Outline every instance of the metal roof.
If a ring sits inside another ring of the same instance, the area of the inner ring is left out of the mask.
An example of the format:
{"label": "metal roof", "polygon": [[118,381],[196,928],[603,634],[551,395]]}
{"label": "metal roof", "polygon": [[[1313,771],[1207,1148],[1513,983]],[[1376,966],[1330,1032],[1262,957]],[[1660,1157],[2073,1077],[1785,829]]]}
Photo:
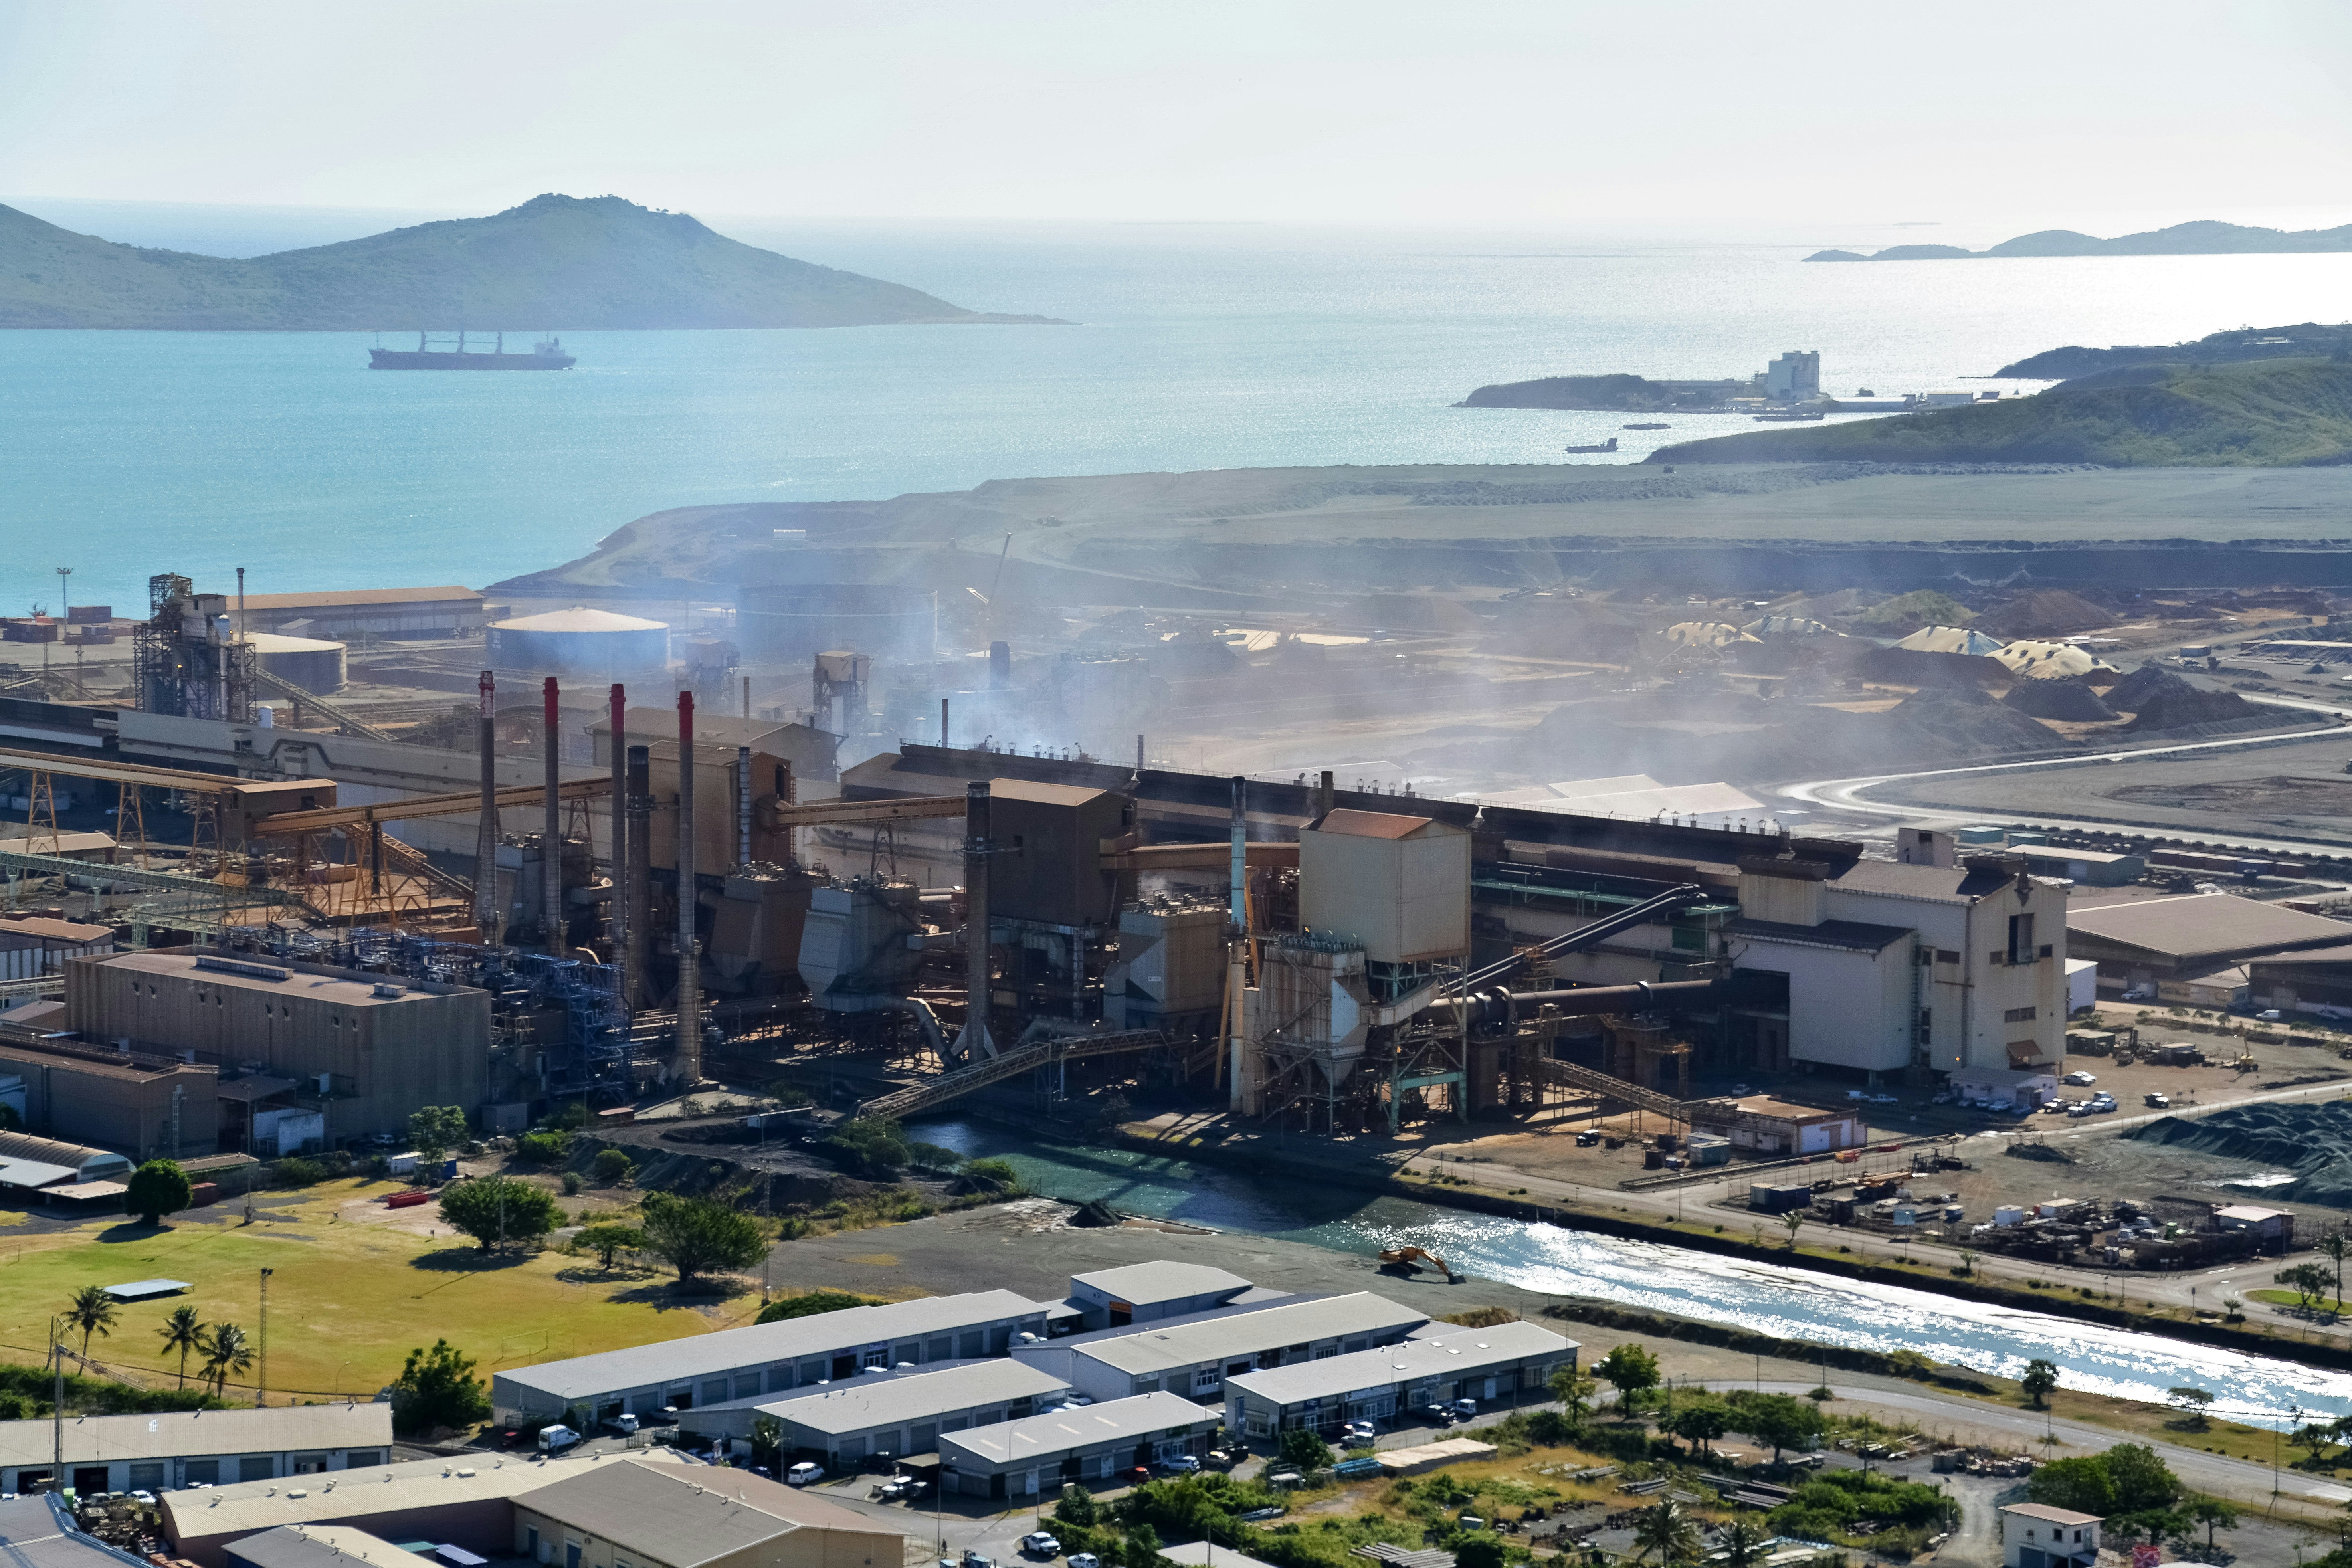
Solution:
{"label": "metal roof", "polygon": [[964,1450],[979,1460],[996,1463],[1038,1459],[1099,1443],[1138,1439],[1174,1428],[1223,1418],[1221,1407],[1199,1405],[1175,1394],[1158,1392],[1078,1407],[1073,1407],[970,1430],[940,1435],[942,1456],[951,1449]]}
{"label": "metal roof", "polygon": [[491,623],[491,630],[537,632],[583,633],[639,632],[668,629],[668,624],[583,606],[573,606],[570,608]]}
{"label": "metal roof", "polygon": [[1008,1290],[992,1290],[855,1308],[667,1341],[499,1372],[496,1379],[570,1401],[605,1393],[691,1378],[718,1371],[785,1361],[876,1343],[1043,1314],[1044,1306]]}
{"label": "metal roof", "polygon": [[2048,1522],[2064,1525],[2090,1525],[2101,1523],[2104,1517],[2085,1514],[2048,1505],[2023,1503],[2002,1506],[1999,1510],[2005,1514],[2015,1514]]}
{"label": "metal roof", "polygon": [[1794,945],[1874,953],[1913,936],[1913,928],[1831,919],[1811,926],[1743,918],[1727,922],[1721,930],[1727,937],[1775,944]]}
{"label": "metal roof", "polygon": [[[734,1555],[802,1529],[814,1528],[902,1538],[902,1532],[856,1512],[741,1470],[645,1462],[634,1455],[567,1478],[517,1500],[520,1504],[628,1552],[676,1568],[687,1568]],[[814,1553],[825,1561],[843,1560],[837,1552]],[[895,1556],[887,1568],[899,1568]]]}
{"label": "metal roof", "polygon": [[[383,1402],[72,1416],[61,1426],[67,1464],[84,1464],[210,1455],[388,1447],[393,1441],[391,1405]],[[0,1468],[51,1462],[52,1426],[47,1418],[0,1422]]]}
{"label": "metal roof", "polygon": [[1179,1564],[1181,1568],[1272,1568],[1262,1561],[1205,1541],[1160,1547],[1157,1555],[1164,1561]]}
{"label": "metal roof", "polygon": [[2127,901],[2068,911],[2069,936],[2084,936],[2180,960],[2286,949],[2342,945],[2352,936],[2352,924],[2284,908],[2277,904],[2220,892]]}
{"label": "metal roof", "polygon": [[458,585],[437,585],[419,587],[326,591],[306,594],[248,595],[243,602],[248,610],[275,610],[293,608],[331,607],[455,601],[479,603],[484,596],[475,590]]}
{"label": "metal roof", "polygon": [[1315,830],[1347,836],[1387,839],[1399,839],[1408,837],[1431,825],[1434,819],[1427,816],[1363,811],[1351,808],[1336,808],[1325,815]]}
{"label": "metal roof", "polygon": [[[110,973],[140,973],[215,987],[302,997],[356,1008],[394,1005],[415,998],[461,994],[468,988],[373,973],[290,963],[251,965],[251,969],[280,972],[283,978],[269,978],[261,973],[205,965],[202,961],[210,954],[148,950],[123,952],[89,961]],[[380,985],[399,993],[389,996],[376,994]]]}
{"label": "metal roof", "polygon": [[134,1301],[154,1297],[177,1294],[192,1288],[191,1282],[158,1278],[104,1287],[106,1294],[119,1300]]}
{"label": "metal roof", "polygon": [[1161,1259],[1071,1276],[1073,1286],[1082,1285],[1102,1292],[1116,1300],[1134,1303],[1158,1302],[1202,1295],[1250,1289],[1252,1281],[1215,1267]]}
{"label": "metal roof", "polygon": [[[173,1490],[158,1494],[170,1537],[184,1547],[188,1541],[242,1536],[290,1524],[354,1521],[415,1510],[513,1499],[600,1464],[598,1458],[541,1459],[491,1453],[477,1458],[437,1458],[325,1473],[313,1477],[241,1482],[210,1489]],[[684,1463],[657,1449],[635,1458]],[[236,1451],[264,1451],[257,1446]]]}
{"label": "metal roof", "polygon": [[1532,1323],[1518,1321],[1475,1329],[1447,1326],[1443,1333],[1367,1351],[1233,1376],[1226,1381],[1229,1390],[1253,1394],[1278,1405],[1433,1377],[1465,1375],[1480,1368],[1513,1363],[1538,1356],[1565,1354],[1575,1342]]}
{"label": "metal roof", "polygon": [[236,1541],[226,1549],[232,1562],[257,1568],[347,1568],[353,1563],[371,1564],[375,1568],[422,1568],[422,1555],[351,1526],[292,1525],[283,1526]]}
{"label": "metal roof", "polygon": [[73,1528],[61,1502],[50,1493],[0,1500],[0,1559],[14,1568],[116,1568],[125,1564],[144,1568],[143,1559],[110,1547]]}
{"label": "metal roof", "polygon": [[1022,1361],[1000,1357],[940,1372],[862,1376],[756,1405],[759,1412],[814,1431],[839,1435],[898,1425],[983,1405],[1066,1392],[1070,1384]]}
{"label": "metal roof", "polygon": [[1234,1355],[1361,1332],[1402,1332],[1429,1321],[1427,1315],[1365,1291],[1301,1302],[1278,1304],[1255,1310],[1175,1325],[1144,1324],[1085,1345],[1078,1352],[1129,1374],[1147,1375]]}
{"label": "metal roof", "polygon": [[0,1162],[18,1162],[59,1166],[70,1173],[80,1174],[95,1167],[102,1169],[127,1168],[131,1162],[124,1156],[106,1150],[16,1132],[0,1132]]}

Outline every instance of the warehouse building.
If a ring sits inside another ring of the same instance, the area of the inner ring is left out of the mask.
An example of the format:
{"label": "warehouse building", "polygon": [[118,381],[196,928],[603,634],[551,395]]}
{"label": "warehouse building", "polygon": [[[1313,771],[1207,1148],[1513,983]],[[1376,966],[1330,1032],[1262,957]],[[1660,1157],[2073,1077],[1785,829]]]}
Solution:
{"label": "warehouse building", "polygon": [[62,1498],[53,1494],[0,1497],[0,1557],[26,1568],[149,1568],[143,1559],[109,1546],[77,1529]]}
{"label": "warehouse building", "polygon": [[1001,1358],[961,1363],[936,1371],[898,1372],[872,1369],[837,1383],[803,1389],[774,1400],[740,1401],[683,1412],[678,1424],[684,1432],[748,1443],[759,1419],[773,1419],[781,1426],[781,1445],[785,1450],[820,1457],[827,1465],[853,1464],[873,1457],[929,1453],[936,1449],[941,1435],[1021,1418],[1060,1403],[1072,1391],[1060,1378],[1015,1360]]}
{"label": "warehouse building", "polygon": [[2071,910],[2066,919],[2070,952],[2098,963],[2098,989],[2110,993],[2141,993],[2161,1002],[2197,1005],[2227,1005],[2246,1000],[2251,987],[2248,961],[2341,946],[2352,933],[2352,925],[2269,902],[2218,892],[2117,902]]}
{"label": "warehouse building", "polygon": [[1044,1337],[1047,1307],[1012,1292],[993,1290],[856,1308],[668,1341],[499,1373],[493,1377],[492,1400],[500,1420],[515,1422],[578,1413],[585,1424],[672,1407],[681,1410],[848,1379],[864,1370],[1003,1355],[1020,1334]]}
{"label": "warehouse building", "polygon": [[1014,1346],[1015,1357],[1057,1373],[1081,1393],[1101,1402],[1161,1390],[1193,1399],[1215,1399],[1231,1374],[1345,1354],[1395,1342],[1428,1321],[1428,1316],[1371,1294],[1359,1293],[1284,1300],[1265,1307],[1228,1309],[1184,1320],[1101,1331],[1041,1344]]}
{"label": "warehouse building", "polygon": [[1061,1410],[940,1437],[941,1492],[993,1498],[1026,1498],[1058,1489],[1064,1484],[1105,1479],[1121,1469],[1154,1464],[1181,1454],[1203,1455],[1223,1417],[1218,1407],[1199,1405],[1174,1394],[1160,1392]]}
{"label": "warehouse building", "polygon": [[471,1111],[484,1102],[488,1083],[490,997],[478,989],[291,962],[253,963],[186,950],[135,952],[67,962],[65,1027],[86,1040],[125,1043],[133,1052],[218,1065],[239,1076],[220,1089],[233,1102],[227,1140],[257,1153],[290,1153],[314,1142],[324,1146],[374,1133],[404,1131],[409,1114],[425,1104],[456,1104]]}
{"label": "warehouse building", "polygon": [[[60,973],[66,959],[112,953],[115,939],[112,928],[48,917],[0,915],[0,982],[22,982]],[[17,836],[10,848],[64,858],[111,860],[116,842],[107,835],[66,834],[54,842],[47,837]],[[101,839],[102,846],[85,843]]]}
{"label": "warehouse building", "polygon": [[141,1162],[152,1158],[194,1158],[217,1151],[220,1121],[219,1067],[67,1038],[0,1030],[0,1100],[16,1113],[19,1125],[44,1137],[119,1150]]}
{"label": "warehouse building", "polygon": [[457,637],[483,626],[484,604],[481,594],[457,584],[424,587],[331,591],[304,594],[250,595],[241,601],[242,631],[282,633],[305,638],[346,638],[367,635],[389,638],[433,639]]}
{"label": "warehouse building", "polygon": [[45,1419],[0,1422],[0,1491],[25,1492],[57,1475],[52,1439],[61,1432],[64,1451],[62,1484],[81,1495],[142,1489],[152,1492],[248,1480],[268,1480],[381,1465],[392,1448],[392,1406],[386,1402],[68,1417],[59,1429]]}
{"label": "warehouse building", "polygon": [[1326,1432],[1357,1420],[1389,1421],[1420,1409],[1469,1398],[1484,1407],[1514,1403],[1530,1393],[1549,1398],[1547,1385],[1555,1371],[1576,1366],[1578,1343],[1531,1323],[1515,1321],[1479,1329],[1453,1327],[1379,1349],[1235,1375],[1226,1384],[1224,1418],[1227,1430],[1255,1439],[1270,1438],[1283,1431],[1300,1428]]}
{"label": "warehouse building", "polygon": [[572,1568],[902,1568],[905,1535],[834,1502],[741,1470],[655,1462],[623,1456],[514,1499],[513,1535],[506,1547],[531,1563]]}
{"label": "warehouse building", "polygon": [[17,1201],[37,1197],[44,1200],[87,1201],[120,1196],[133,1163],[117,1152],[20,1133],[0,1131],[0,1189]]}
{"label": "warehouse building", "polygon": [[1215,1268],[1160,1259],[1071,1277],[1068,1300],[1086,1330],[1122,1327],[1208,1310],[1233,1303],[1255,1289],[1251,1281]]}
{"label": "warehouse building", "polygon": [[1761,1094],[1712,1101],[1694,1107],[1689,1120],[1692,1133],[1723,1137],[1736,1149],[1766,1155],[1816,1154],[1861,1146],[1866,1136],[1861,1117],[1853,1112],[1808,1107]]}
{"label": "warehouse building", "polygon": [[462,1561],[454,1556],[462,1548],[436,1549],[430,1552],[396,1545],[359,1528],[340,1525],[291,1525],[245,1537],[225,1548],[228,1568],[420,1568],[427,1563],[446,1568],[462,1568]]}

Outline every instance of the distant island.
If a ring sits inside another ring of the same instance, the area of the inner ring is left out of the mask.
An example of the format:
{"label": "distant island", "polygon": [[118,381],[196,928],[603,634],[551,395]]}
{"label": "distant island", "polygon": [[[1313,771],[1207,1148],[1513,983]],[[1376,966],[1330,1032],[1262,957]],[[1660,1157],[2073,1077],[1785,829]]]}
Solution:
{"label": "distant island", "polygon": [[1802,258],[1812,263],[2002,258],[2305,253],[2352,251],[2352,224],[2325,230],[2284,231],[2202,219],[2108,239],[2068,230],[2046,230],[2018,237],[1979,252],[1944,245],[1909,245],[1894,247],[1867,255],[1843,249],[1826,249]]}
{"label": "distant island", "polygon": [[1659,412],[1716,405],[1728,397],[1746,394],[1750,388],[1747,381],[1663,382],[1626,374],[1578,376],[1559,376],[1479,387],[1454,406],[1628,412]]}
{"label": "distant island", "polygon": [[492,216],[424,224],[338,244],[236,260],[132,247],[75,233],[0,205],[0,327],[272,331],[795,328],[922,323],[1065,324],[1045,317],[976,313],[911,288],[795,259],[724,237],[687,214],[655,211],[613,195],[588,199],[547,194]]}
{"label": "distant island", "polygon": [[2192,342],[2166,345],[2116,345],[2105,349],[2073,346],[2046,351],[2001,367],[1993,374],[2001,378],[2065,380],[2111,369],[2154,363],[2199,364],[2352,353],[2352,323],[2330,325],[2307,322],[2270,328],[2245,328],[2217,332]]}
{"label": "distant island", "polygon": [[2352,362],[2306,358],[2213,365],[2126,365],[2062,384],[2038,395],[1809,428],[1760,430],[1671,446],[1653,453],[1646,462],[1659,465],[1848,461],[1885,463],[2084,464],[2116,468],[2328,465],[2352,463]]}

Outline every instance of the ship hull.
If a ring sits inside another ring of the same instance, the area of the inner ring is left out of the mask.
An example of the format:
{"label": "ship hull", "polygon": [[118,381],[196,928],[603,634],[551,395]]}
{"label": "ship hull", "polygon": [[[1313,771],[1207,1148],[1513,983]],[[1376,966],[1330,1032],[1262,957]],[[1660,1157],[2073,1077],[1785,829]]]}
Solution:
{"label": "ship hull", "polygon": [[577,362],[570,354],[522,354],[392,351],[378,348],[371,350],[371,369],[414,370],[446,370],[541,371],[568,369]]}

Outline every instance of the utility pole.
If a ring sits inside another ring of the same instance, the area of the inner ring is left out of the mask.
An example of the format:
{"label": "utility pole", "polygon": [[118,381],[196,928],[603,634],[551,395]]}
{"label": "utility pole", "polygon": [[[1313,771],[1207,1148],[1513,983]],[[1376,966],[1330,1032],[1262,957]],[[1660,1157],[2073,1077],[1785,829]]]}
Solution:
{"label": "utility pole", "polygon": [[496,745],[494,707],[495,682],[492,671],[485,668],[478,677],[479,710],[478,732],[480,803],[478,813],[473,915],[480,943],[495,944],[499,934],[496,926],[497,849],[500,834],[496,795]]}
{"label": "utility pole", "polygon": [[266,1268],[259,1269],[259,1367],[256,1402],[257,1407],[266,1406],[268,1378],[268,1281],[275,1269]]}
{"label": "utility pole", "polygon": [[62,1440],[62,1417],[65,1390],[60,1320],[53,1317],[50,1321],[51,1356],[54,1370],[52,1422],[53,1457],[52,1477],[50,1489],[53,1492],[65,1487]]}

